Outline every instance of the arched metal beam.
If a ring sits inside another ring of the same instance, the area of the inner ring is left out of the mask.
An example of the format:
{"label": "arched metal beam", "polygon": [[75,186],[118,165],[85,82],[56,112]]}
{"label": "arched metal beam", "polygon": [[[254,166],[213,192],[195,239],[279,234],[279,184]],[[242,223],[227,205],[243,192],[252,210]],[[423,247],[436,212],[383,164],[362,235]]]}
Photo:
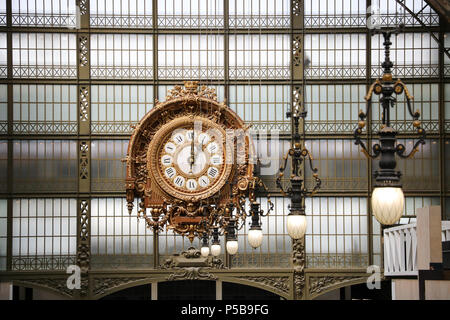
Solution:
{"label": "arched metal beam", "polygon": [[436,12],[442,17],[445,18],[448,23],[450,23],[450,0],[425,0],[428,5]]}
{"label": "arched metal beam", "polygon": [[[159,276],[160,277],[152,278],[139,279],[141,278],[130,279],[114,278],[118,283],[114,283],[111,278],[105,278],[104,280],[112,282],[106,287],[102,290],[96,293],[94,293],[91,299],[96,300],[100,299],[109,295],[132,287],[155,283],[181,281],[179,280],[167,280],[167,278]],[[292,299],[292,295],[288,292],[284,292],[272,286],[268,285],[263,282],[252,281],[251,279],[246,279],[229,276],[218,276],[216,280],[198,279],[196,280],[201,281],[216,281],[218,280],[223,282],[234,283],[248,286],[253,287],[267,291],[277,295],[287,300]],[[96,280],[102,280],[101,278]]]}
{"label": "arched metal beam", "polygon": [[66,299],[71,300],[75,299],[74,296],[70,295],[63,291],[53,287],[49,286],[44,283],[36,283],[32,278],[29,282],[25,279],[21,279],[23,280],[12,280],[12,285],[17,286],[34,289],[38,290],[42,290],[59,296]]}
{"label": "arched metal beam", "polygon": [[322,295],[331,291],[345,287],[364,283],[368,280],[365,278],[359,278],[361,279],[347,280],[336,283],[327,287],[323,290],[317,293],[312,294],[308,296],[308,300],[313,300]]}

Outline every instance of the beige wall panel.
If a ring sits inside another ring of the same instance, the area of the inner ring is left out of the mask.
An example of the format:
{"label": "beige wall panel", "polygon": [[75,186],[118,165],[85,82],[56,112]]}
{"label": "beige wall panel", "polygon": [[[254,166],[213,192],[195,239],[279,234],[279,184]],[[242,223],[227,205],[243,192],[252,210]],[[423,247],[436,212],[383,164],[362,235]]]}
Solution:
{"label": "beige wall panel", "polygon": [[429,281],[425,281],[425,299],[428,300],[450,300],[450,280],[427,280]]}
{"label": "beige wall panel", "polygon": [[441,211],[440,206],[430,206],[432,207],[419,208],[417,212],[417,264],[418,270],[429,270],[430,266],[430,263],[442,263],[441,222]]}
{"label": "beige wall panel", "polygon": [[397,279],[392,281],[392,300],[419,300],[419,287],[418,280],[410,279]]}

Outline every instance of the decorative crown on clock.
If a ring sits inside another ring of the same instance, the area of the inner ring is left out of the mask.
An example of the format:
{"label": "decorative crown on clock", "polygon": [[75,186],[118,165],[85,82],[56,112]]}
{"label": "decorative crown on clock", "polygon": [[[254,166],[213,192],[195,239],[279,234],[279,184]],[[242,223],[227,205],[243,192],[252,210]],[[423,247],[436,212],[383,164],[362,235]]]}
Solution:
{"label": "decorative crown on clock", "polygon": [[186,89],[189,93],[197,93],[198,83],[198,81],[184,81],[184,85]]}

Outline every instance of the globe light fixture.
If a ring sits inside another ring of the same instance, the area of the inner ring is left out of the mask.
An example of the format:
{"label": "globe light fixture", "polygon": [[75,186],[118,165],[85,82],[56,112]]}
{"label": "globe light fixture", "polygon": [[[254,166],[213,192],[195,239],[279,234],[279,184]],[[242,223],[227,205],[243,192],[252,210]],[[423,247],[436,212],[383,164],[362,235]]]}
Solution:
{"label": "globe light fixture", "polygon": [[221,248],[220,244],[218,228],[217,227],[213,229],[213,239],[211,247],[211,254],[216,257],[220,255],[221,253]]}
{"label": "globe light fixture", "polygon": [[237,240],[233,240],[231,241],[227,241],[226,245],[227,253],[231,255],[233,255],[237,253],[238,249],[238,242]]}
{"label": "globe light fixture", "polygon": [[220,255],[221,253],[221,248],[220,244],[212,244],[211,249],[211,254],[216,257]]}
{"label": "globe light fixture", "polygon": [[[405,84],[399,79],[394,82],[391,71],[393,64],[390,59],[390,45],[392,44],[390,40],[391,35],[399,33],[400,28],[388,30],[373,30],[372,34],[377,33],[381,33],[384,39],[385,59],[382,64],[383,70],[383,74],[382,79],[377,79],[371,86],[368,93],[364,99],[368,102],[366,113],[360,109],[358,127],[354,132],[355,144],[361,146],[363,153],[369,158],[374,159],[380,157],[379,168],[374,174],[375,182],[375,187],[372,193],[371,205],[373,214],[379,223],[385,226],[393,225],[401,218],[404,206],[404,196],[400,179],[401,175],[401,171],[396,171],[396,156],[406,159],[411,158],[418,150],[419,145],[425,144],[425,131],[421,126],[419,119],[420,115],[419,111],[412,112],[411,102],[413,98],[410,94]],[[397,143],[396,138],[397,132],[391,126],[390,111],[395,107],[397,100],[394,94],[399,95],[405,93],[408,112],[413,117],[413,124],[420,136],[420,137],[409,154],[405,154],[406,147],[403,144]],[[374,144],[371,153],[361,139],[362,131],[366,124],[365,120],[370,110],[370,101],[374,93],[380,96],[380,102],[382,109],[382,121],[381,128],[378,133],[379,137],[379,143]]]}
{"label": "globe light fixture", "polygon": [[248,241],[252,248],[253,247],[255,249],[261,246],[263,238],[263,233],[260,226],[258,229],[257,227],[253,227],[249,230],[248,237]]}
{"label": "globe light fixture", "polygon": [[202,257],[208,257],[210,252],[210,250],[208,242],[208,236],[207,232],[204,232],[202,238],[202,246],[200,252]]}
{"label": "globe light fixture", "polygon": [[372,209],[373,213],[377,220],[384,225],[392,225],[399,220],[402,215],[404,207],[404,197],[403,193],[402,188],[398,187],[376,187],[372,193],[372,201],[371,199]]}
{"label": "globe light fixture", "polygon": [[299,239],[303,238],[306,232],[307,223],[305,214],[289,214],[287,217],[287,231],[291,238],[295,239]]}
{"label": "globe light fixture", "polygon": [[252,247],[256,249],[256,248],[260,247],[262,243],[263,235],[262,229],[259,220],[260,211],[259,206],[261,205],[257,202],[255,200],[252,204],[251,202],[251,208],[250,212],[252,216],[252,219],[250,229],[248,235],[248,241],[251,246]]}
{"label": "globe light fixture", "polygon": [[[276,183],[283,195],[290,197],[291,203],[289,208],[290,212],[287,218],[287,231],[291,238],[295,239],[299,239],[303,238],[306,232],[307,225],[305,213],[305,199],[308,195],[312,196],[321,188],[321,181],[318,175],[318,169],[313,167],[311,154],[304,145],[305,137],[301,138],[299,131],[299,121],[301,117],[304,120],[307,114],[304,107],[302,111],[297,105],[293,112],[287,111],[287,118],[292,117],[294,130],[292,144],[280,168]],[[314,180],[315,184],[311,191],[307,190],[304,179],[304,174],[303,165],[308,164]],[[291,164],[290,187],[286,189],[283,186],[282,180],[289,156],[291,159]]]}
{"label": "globe light fixture", "polygon": [[[255,249],[261,246],[263,238],[263,234],[260,221],[261,217],[265,217],[273,210],[274,206],[270,198],[270,194],[268,193],[268,189],[261,179],[259,178],[260,174],[260,168],[261,164],[259,156],[257,156],[253,170],[253,179],[249,181],[249,190],[251,190],[249,194],[250,206],[249,214],[251,218],[250,228],[247,236],[250,246]],[[260,204],[257,199],[259,198],[260,192],[264,192],[267,199],[267,208],[266,212],[260,208]]]}
{"label": "globe light fixture", "polygon": [[205,247],[202,247],[201,250],[201,254],[203,257],[207,257],[209,256],[210,250],[209,246]]}
{"label": "globe light fixture", "polygon": [[236,221],[233,217],[228,223],[226,239],[226,249],[228,254],[233,255],[237,253],[238,249],[238,243],[236,235],[236,228],[235,223],[236,225]]}

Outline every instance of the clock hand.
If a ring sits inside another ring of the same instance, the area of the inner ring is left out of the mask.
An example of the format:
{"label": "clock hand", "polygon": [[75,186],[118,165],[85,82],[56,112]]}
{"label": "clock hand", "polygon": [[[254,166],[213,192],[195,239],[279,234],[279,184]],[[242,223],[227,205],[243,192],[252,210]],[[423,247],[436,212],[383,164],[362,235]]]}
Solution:
{"label": "clock hand", "polygon": [[194,137],[195,133],[193,128],[192,132],[192,136],[191,149],[190,168],[190,173],[192,173],[192,169],[195,161],[194,148]]}

